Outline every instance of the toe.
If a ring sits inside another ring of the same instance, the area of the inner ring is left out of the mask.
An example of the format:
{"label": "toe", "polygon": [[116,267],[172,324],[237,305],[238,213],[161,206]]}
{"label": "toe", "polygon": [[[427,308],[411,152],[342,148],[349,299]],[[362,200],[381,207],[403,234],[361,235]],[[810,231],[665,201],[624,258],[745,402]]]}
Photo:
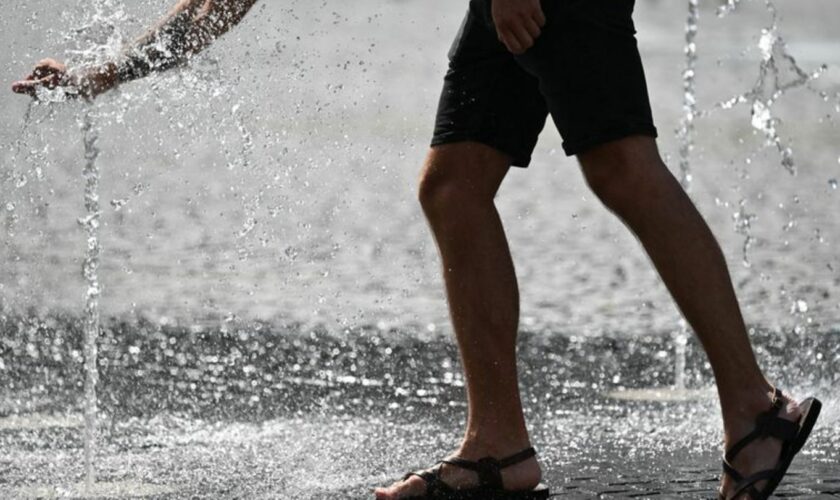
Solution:
{"label": "toe", "polygon": [[400,481],[386,488],[377,488],[374,492],[377,500],[399,500],[422,495],[425,491],[425,483],[419,477],[411,477],[403,481]]}

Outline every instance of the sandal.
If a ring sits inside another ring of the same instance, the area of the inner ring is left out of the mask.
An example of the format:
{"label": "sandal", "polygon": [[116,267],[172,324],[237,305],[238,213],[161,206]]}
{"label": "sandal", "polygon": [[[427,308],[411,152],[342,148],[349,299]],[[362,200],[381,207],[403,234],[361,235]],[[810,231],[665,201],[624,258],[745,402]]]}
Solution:
{"label": "sandal", "polygon": [[[421,478],[426,484],[426,493],[422,496],[409,497],[404,500],[543,500],[549,498],[549,489],[542,484],[531,490],[523,490],[513,491],[504,489],[501,473],[501,469],[523,462],[537,455],[534,448],[530,448],[500,460],[490,457],[486,457],[476,461],[471,461],[458,457],[442,460],[429,470],[408,473],[402,478],[405,480],[413,476]],[[475,472],[478,476],[479,482],[478,486],[464,489],[456,489],[443,482],[440,476],[442,465],[449,465]]]}
{"label": "sandal", "polygon": [[[777,416],[784,405],[781,391],[775,388],[771,408],[757,416],[755,429],[729,449],[725,454],[723,461],[724,473],[730,475],[736,482],[733,492],[727,497],[719,490],[719,500],[732,500],[746,493],[751,500],[767,500],[775,490],[786,473],[795,455],[801,450],[809,436],[819,415],[822,405],[820,401],[814,398],[808,398],[799,404],[802,414],[796,423]],[[779,439],[783,443],[778,462],[775,468],[758,472],[745,478],[730,465],[738,453],[755,440],[769,437]],[[755,489],[755,484],[760,481],[768,481],[761,491]]]}

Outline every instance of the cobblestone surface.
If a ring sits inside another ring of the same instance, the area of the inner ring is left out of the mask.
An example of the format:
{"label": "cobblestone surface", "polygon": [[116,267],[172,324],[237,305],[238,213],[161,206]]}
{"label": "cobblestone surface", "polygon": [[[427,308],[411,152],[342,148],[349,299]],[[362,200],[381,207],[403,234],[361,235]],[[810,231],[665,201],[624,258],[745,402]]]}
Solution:
{"label": "cobblestone surface", "polygon": [[[286,330],[199,332],[184,329],[114,324],[102,331],[100,409],[109,424],[101,426],[96,468],[101,482],[138,481],[175,490],[162,498],[322,500],[371,499],[373,488],[429,465],[451,453],[463,431],[466,412],[456,353],[450,341],[365,330],[341,337],[322,332],[306,336]],[[713,498],[719,479],[720,415],[699,348],[690,341],[685,366],[688,379],[704,390],[668,392],[672,371],[668,337],[571,339],[560,335],[523,334],[520,351],[522,383],[532,440],[539,452],[545,479],[556,498]],[[0,358],[13,385],[0,393],[0,500],[29,497],[21,488],[73,486],[84,476],[78,367],[70,362],[48,363],[43,360],[72,360],[79,349],[79,330],[73,322],[56,321],[47,324],[7,321],[5,349],[0,349]],[[779,490],[779,497],[840,498],[840,469],[836,451],[840,445],[840,405],[830,380],[839,370],[835,333],[809,338],[811,349],[829,359],[806,367],[814,382],[804,387],[785,382],[799,398],[814,394],[824,401],[823,413],[808,443]],[[755,333],[756,347],[789,370],[797,363],[790,355],[802,341],[779,333]]]}
{"label": "cobblestone surface", "polygon": [[[637,475],[631,473],[606,480],[595,476],[580,476],[571,478],[563,483],[552,488],[552,497],[568,499],[613,498],[650,498],[713,499],[719,480],[718,470],[680,470],[675,477],[656,477]],[[777,490],[775,496],[782,498],[798,498],[819,499],[840,498],[840,472],[826,470],[800,469],[789,472],[781,486]]]}

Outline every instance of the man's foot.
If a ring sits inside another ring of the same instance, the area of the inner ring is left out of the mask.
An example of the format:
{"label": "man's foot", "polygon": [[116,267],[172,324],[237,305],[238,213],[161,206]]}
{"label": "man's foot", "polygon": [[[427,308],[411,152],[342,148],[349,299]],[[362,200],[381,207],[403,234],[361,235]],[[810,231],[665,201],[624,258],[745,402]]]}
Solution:
{"label": "man's foot", "polygon": [[[731,464],[743,477],[747,477],[756,472],[775,468],[778,463],[782,446],[782,441],[771,437],[757,440],[747,445],[735,458]],[[751,416],[746,416],[740,419],[733,419],[729,422],[725,422],[725,449],[729,450],[732,446],[752,431],[756,424],[755,419],[759,414],[768,410],[771,406],[772,392],[764,399],[759,398],[756,402]],[[784,405],[778,413],[779,417],[793,422],[798,421],[802,413],[797,403],[786,395],[782,395]],[[721,484],[721,492],[726,499],[732,492],[736,482],[728,474],[724,474]],[[767,481],[759,481],[754,487],[761,492]],[[748,494],[743,494],[735,500],[752,500]]]}
{"label": "man's foot", "polygon": [[[508,490],[530,490],[539,485],[541,478],[541,469],[535,456],[520,463],[504,468],[501,472],[504,488]],[[375,493],[377,500],[397,500],[423,496],[426,491],[426,482],[416,476],[412,476],[404,480],[399,481],[386,488],[376,488]],[[476,473],[459,467],[443,464],[440,474],[441,480],[454,489],[464,489],[476,487],[479,483]],[[449,456],[462,458],[473,461],[489,456],[499,459],[516,453],[529,446],[527,444],[516,449],[488,451],[475,447],[470,447],[465,444],[460,450]]]}

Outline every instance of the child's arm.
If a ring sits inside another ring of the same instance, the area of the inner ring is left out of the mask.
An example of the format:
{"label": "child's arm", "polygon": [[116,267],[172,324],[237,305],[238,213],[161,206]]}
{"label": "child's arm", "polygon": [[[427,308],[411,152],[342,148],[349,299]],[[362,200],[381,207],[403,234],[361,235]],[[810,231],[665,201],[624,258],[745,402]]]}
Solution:
{"label": "child's arm", "polygon": [[26,94],[36,97],[38,89],[64,87],[72,94],[90,98],[102,93],[122,83],[144,77],[151,73],[162,71],[181,65],[241,21],[257,0],[181,0],[166,17],[145,35],[129,46],[118,61],[107,62],[98,67],[86,68],[77,73],[69,72],[65,65],[53,59],[45,59],[38,63],[32,73],[26,79],[13,83],[12,90],[17,93]]}

